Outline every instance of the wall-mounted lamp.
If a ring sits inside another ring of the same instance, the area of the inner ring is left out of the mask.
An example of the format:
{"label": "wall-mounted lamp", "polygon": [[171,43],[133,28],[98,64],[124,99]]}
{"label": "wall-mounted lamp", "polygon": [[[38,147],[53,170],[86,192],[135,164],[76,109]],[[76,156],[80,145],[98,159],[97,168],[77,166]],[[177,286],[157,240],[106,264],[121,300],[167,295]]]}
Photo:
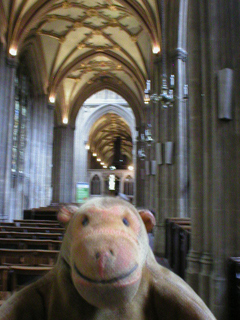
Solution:
{"label": "wall-mounted lamp", "polygon": [[49,102],[51,103],[55,103],[55,96],[51,95],[50,97],[49,95]]}
{"label": "wall-mounted lamp", "polygon": [[13,47],[12,46],[9,50],[9,54],[12,56],[16,56],[17,54],[17,49]]}
{"label": "wall-mounted lamp", "polygon": [[68,124],[68,119],[69,118],[65,117],[63,119],[63,124]]}
{"label": "wall-mounted lamp", "polygon": [[152,50],[153,54],[158,54],[160,51],[160,47],[158,45],[154,45]]}
{"label": "wall-mounted lamp", "polygon": [[97,153],[95,152],[94,151],[92,155],[94,156],[92,157],[97,157]]}

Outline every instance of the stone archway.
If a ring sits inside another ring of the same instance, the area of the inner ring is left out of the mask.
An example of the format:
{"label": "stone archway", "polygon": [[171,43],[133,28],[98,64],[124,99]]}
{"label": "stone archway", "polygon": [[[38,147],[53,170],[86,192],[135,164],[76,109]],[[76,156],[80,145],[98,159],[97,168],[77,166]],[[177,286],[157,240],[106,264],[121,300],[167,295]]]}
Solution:
{"label": "stone archway", "polygon": [[85,148],[85,145],[88,140],[89,134],[92,127],[96,121],[104,115],[109,113],[113,113],[124,119],[130,129],[132,137],[133,149],[133,161],[135,166],[135,156],[136,152],[135,148],[136,130],[136,121],[133,113],[127,102],[123,98],[121,102],[117,101],[117,103],[108,103],[108,102],[98,105],[97,104],[95,108],[87,106],[87,102],[82,106],[79,112],[76,122],[75,136],[74,149],[74,179],[73,183],[75,186],[77,182],[81,181],[87,182],[88,180],[87,172],[88,152]]}

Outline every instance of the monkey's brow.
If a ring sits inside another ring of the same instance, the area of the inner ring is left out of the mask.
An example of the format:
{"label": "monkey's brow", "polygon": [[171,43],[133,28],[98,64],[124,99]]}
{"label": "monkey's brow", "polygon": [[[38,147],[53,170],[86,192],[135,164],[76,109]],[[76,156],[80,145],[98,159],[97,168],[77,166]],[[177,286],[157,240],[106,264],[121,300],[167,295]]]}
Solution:
{"label": "monkey's brow", "polygon": [[105,216],[122,216],[129,213],[129,210],[120,206],[112,206],[114,207],[106,208],[102,208],[92,207],[87,210],[86,210],[82,213],[80,213],[84,215],[89,214],[95,214],[100,215],[98,214]]}

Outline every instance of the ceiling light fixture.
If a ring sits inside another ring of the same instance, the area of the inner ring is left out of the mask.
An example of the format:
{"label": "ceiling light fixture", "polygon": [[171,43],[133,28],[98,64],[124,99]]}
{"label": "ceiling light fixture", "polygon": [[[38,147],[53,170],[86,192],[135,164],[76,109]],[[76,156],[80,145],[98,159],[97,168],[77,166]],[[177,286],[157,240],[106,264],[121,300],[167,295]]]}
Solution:
{"label": "ceiling light fixture", "polygon": [[165,10],[165,5],[164,0],[161,0],[161,6],[162,34],[162,80],[161,93],[159,94],[156,93],[150,94],[150,80],[147,80],[146,86],[145,93],[144,103],[147,104],[151,101],[155,102],[156,103],[160,101],[163,107],[166,108],[170,105],[171,107],[174,100],[173,90],[175,83],[174,84],[175,80],[174,75],[170,75],[169,87],[168,89],[167,76],[166,55],[166,31]]}

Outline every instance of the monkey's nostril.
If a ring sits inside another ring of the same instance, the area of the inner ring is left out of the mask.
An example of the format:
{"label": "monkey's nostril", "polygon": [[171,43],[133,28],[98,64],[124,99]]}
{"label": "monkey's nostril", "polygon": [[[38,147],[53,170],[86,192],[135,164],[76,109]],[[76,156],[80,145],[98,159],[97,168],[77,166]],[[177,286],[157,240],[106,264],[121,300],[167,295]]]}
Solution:
{"label": "monkey's nostril", "polygon": [[113,250],[110,250],[111,255],[114,256],[114,254]]}
{"label": "monkey's nostril", "polygon": [[100,258],[100,253],[98,251],[95,256],[97,260],[98,259]]}

